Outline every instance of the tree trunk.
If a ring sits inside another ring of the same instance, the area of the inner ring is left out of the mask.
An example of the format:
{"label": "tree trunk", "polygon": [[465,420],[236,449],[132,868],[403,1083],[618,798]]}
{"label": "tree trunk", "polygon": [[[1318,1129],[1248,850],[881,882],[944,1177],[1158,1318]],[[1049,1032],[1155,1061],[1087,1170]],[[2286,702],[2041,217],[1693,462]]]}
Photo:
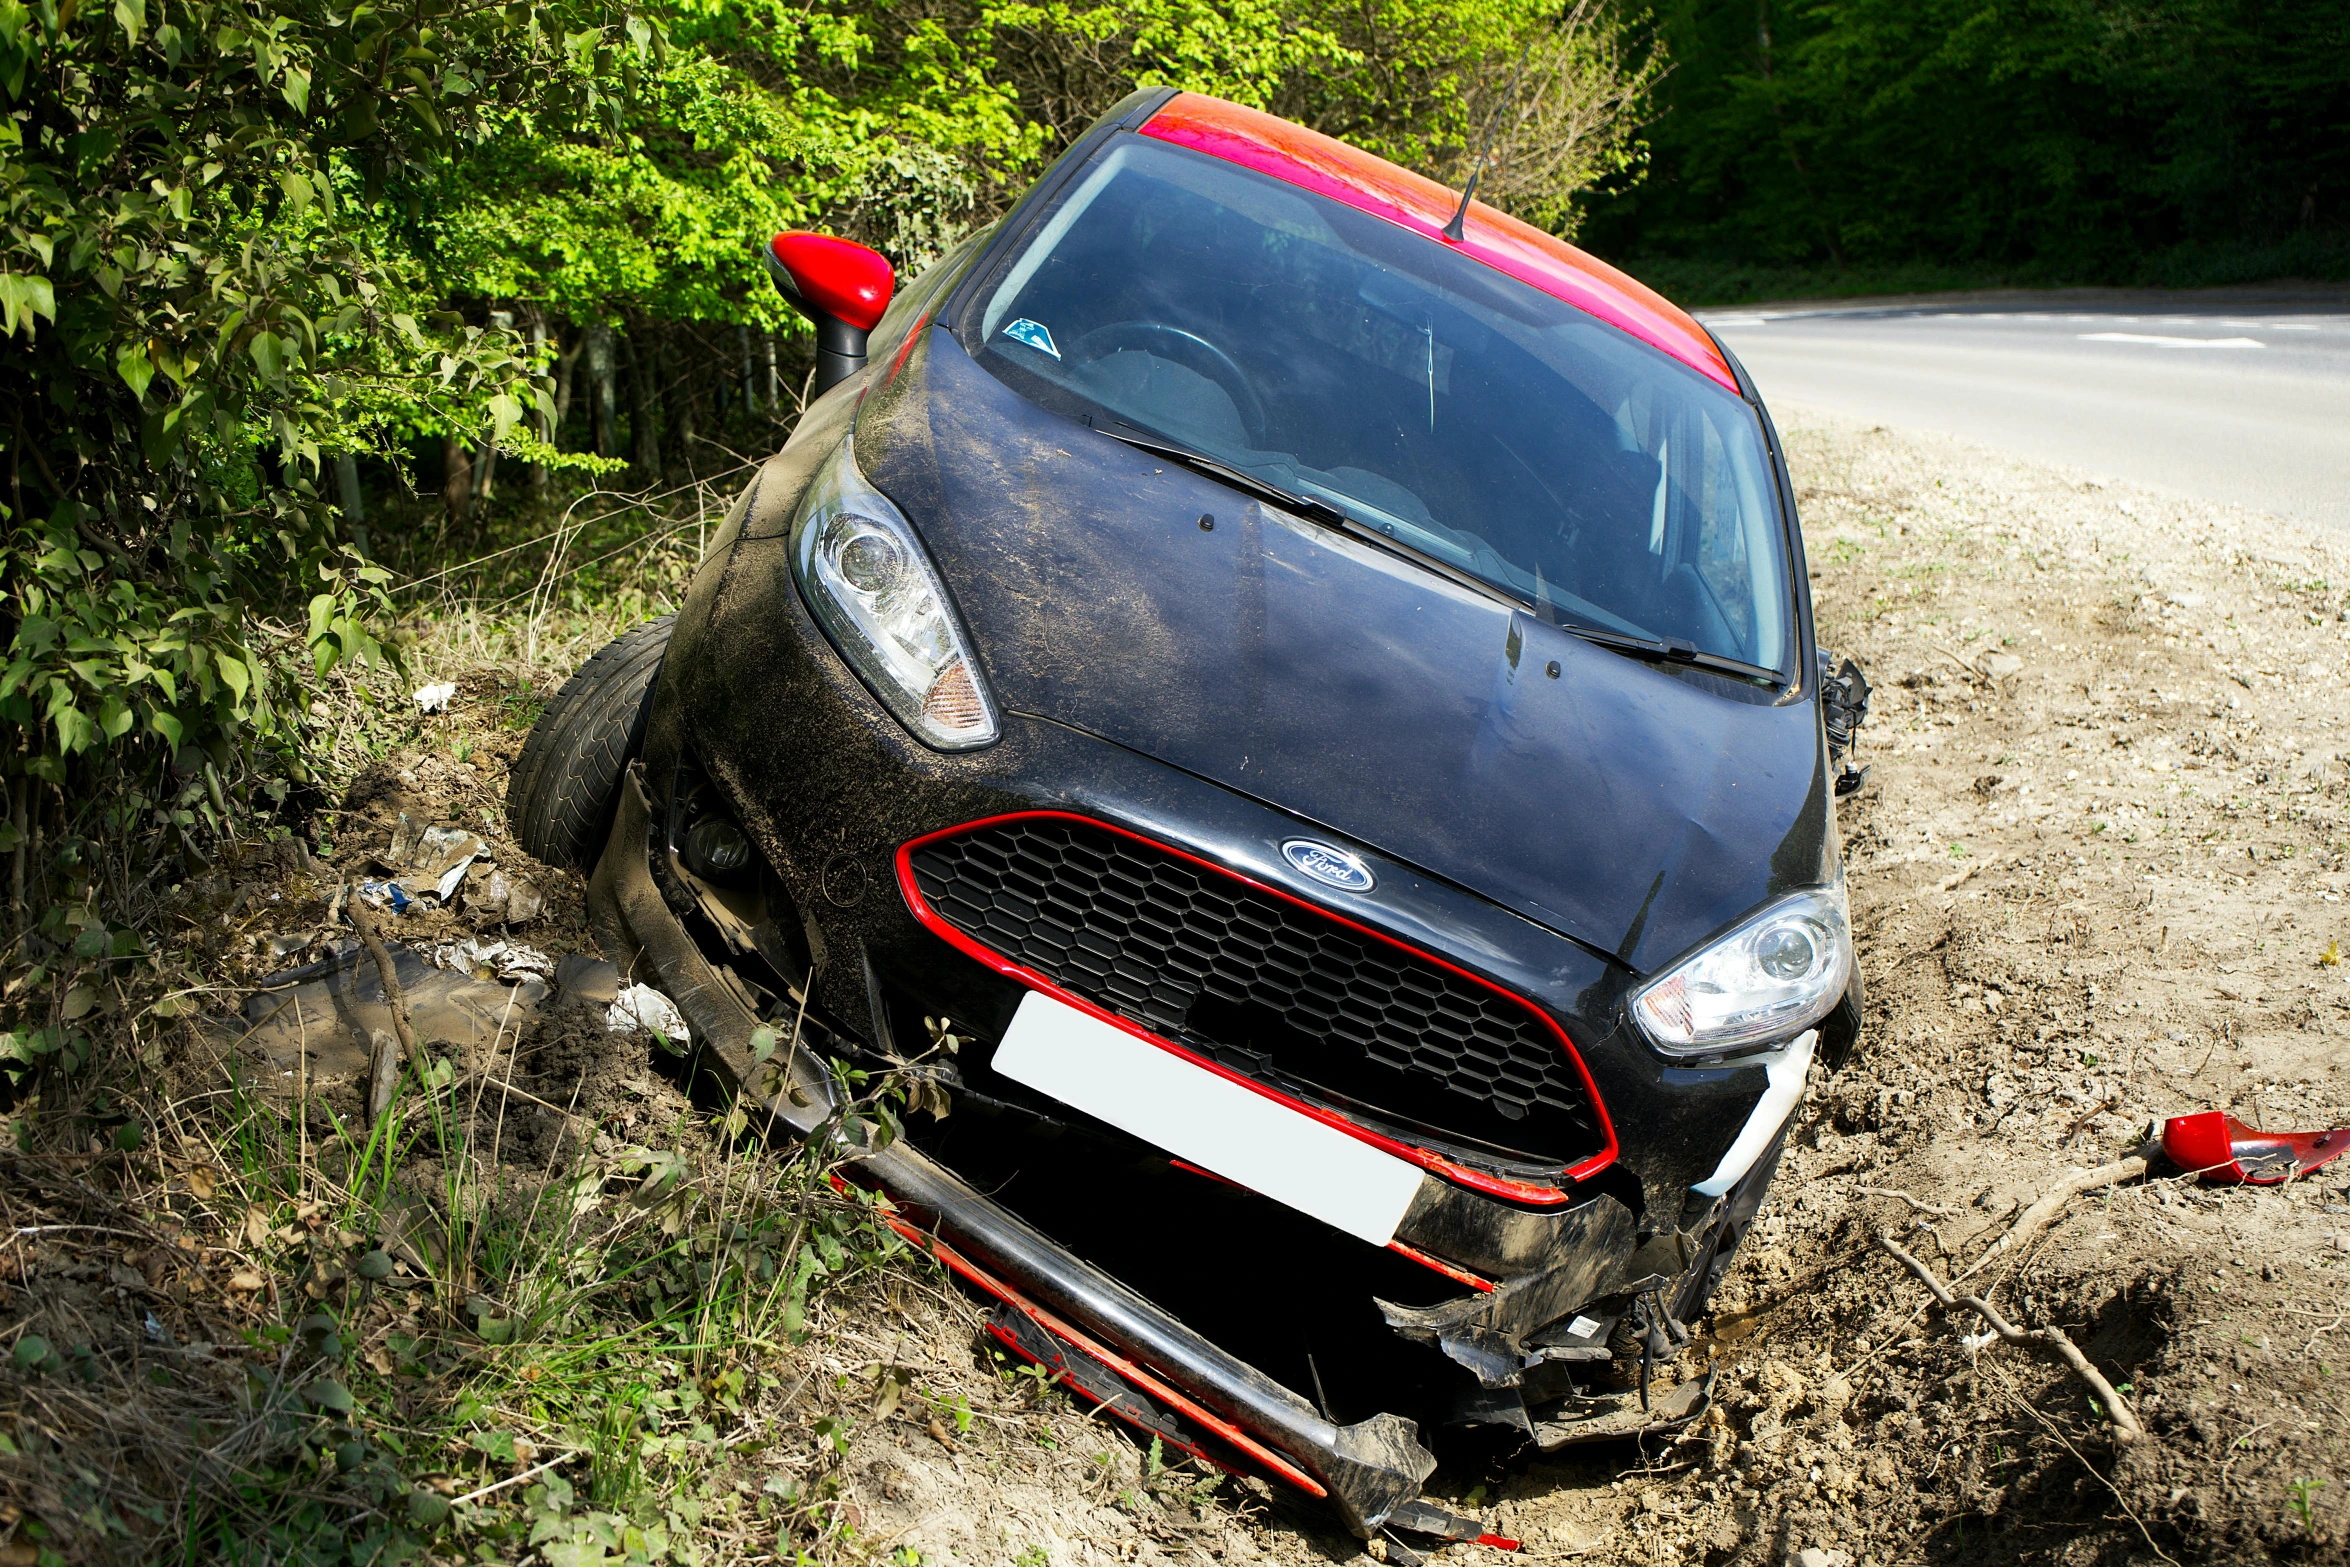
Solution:
{"label": "tree trunk", "polygon": [[560,352],[555,367],[555,409],[553,430],[548,437],[550,444],[559,445],[562,431],[567,423],[572,403],[575,383],[575,369],[586,348],[587,334],[582,332],[574,340],[569,348]]}
{"label": "tree trunk", "polygon": [[470,456],[463,440],[452,432],[444,437],[444,501],[448,518],[461,524],[470,519],[473,497],[472,468]]}
{"label": "tree trunk", "polygon": [[[547,328],[544,315],[534,307],[531,311],[530,332],[534,363],[543,363],[547,337]],[[533,493],[543,497],[547,487],[547,471],[543,464],[534,462],[526,466],[526,482]],[[535,410],[535,397],[532,430],[544,444],[552,446],[554,437],[546,415]]]}
{"label": "tree trunk", "polygon": [[593,393],[593,449],[598,456],[615,456],[617,444],[615,425],[617,406],[613,333],[609,326],[598,325],[588,328],[584,339]]}
{"label": "tree trunk", "polygon": [[679,372],[675,335],[665,330],[655,341],[654,360],[660,370],[657,387],[666,427],[673,432],[673,459],[669,471],[683,470],[689,482],[697,476],[700,378]]}
{"label": "tree trunk", "polygon": [[347,452],[338,455],[334,463],[340,508],[344,514],[354,546],[363,557],[372,557],[371,543],[365,521],[364,504],[354,455]]}
{"label": "tree trunk", "polygon": [[742,360],[743,390],[748,410],[755,415],[759,411],[760,402],[754,383],[754,366],[749,328],[745,325],[738,328]]}
{"label": "tree trunk", "polygon": [[[657,394],[650,375],[654,346],[647,328],[641,325],[634,330],[620,334],[620,345],[628,378],[632,417],[630,461],[639,487],[655,487],[662,479],[658,423],[654,410]],[[637,342],[640,335],[647,338],[642,353]]]}

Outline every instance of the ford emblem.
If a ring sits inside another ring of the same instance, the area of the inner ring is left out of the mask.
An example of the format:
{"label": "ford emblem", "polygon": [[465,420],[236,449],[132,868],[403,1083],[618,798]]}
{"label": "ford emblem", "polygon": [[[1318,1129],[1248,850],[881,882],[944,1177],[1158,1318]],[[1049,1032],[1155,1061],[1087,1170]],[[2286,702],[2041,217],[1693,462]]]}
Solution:
{"label": "ford emblem", "polygon": [[1373,873],[1360,857],[1352,852],[1313,840],[1291,839],[1281,844],[1281,852],[1290,864],[1304,874],[1337,889],[1356,893],[1369,892],[1376,885]]}

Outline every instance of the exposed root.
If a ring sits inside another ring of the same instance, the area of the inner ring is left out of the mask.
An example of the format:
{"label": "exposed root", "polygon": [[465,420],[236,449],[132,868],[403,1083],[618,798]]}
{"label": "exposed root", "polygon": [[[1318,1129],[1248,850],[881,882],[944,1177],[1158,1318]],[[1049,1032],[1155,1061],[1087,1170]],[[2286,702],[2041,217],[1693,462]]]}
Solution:
{"label": "exposed root", "polygon": [[1948,1206],[1928,1203],[1903,1190],[1887,1188],[1861,1187],[1860,1194],[1867,1196],[1901,1199],[1916,1211],[1952,1219],[1962,1217],[1961,1211]]}
{"label": "exposed root", "polygon": [[2133,1155],[2104,1166],[2064,1178],[2023,1212],[2011,1229],[1978,1260],[1957,1277],[1962,1281],[2002,1253],[2024,1249],[2057,1219],[2066,1203],[2076,1195],[2110,1186],[2144,1175],[2149,1167],[2146,1156]]}
{"label": "exposed root", "polygon": [[1998,1337],[2012,1343],[2051,1347],[2092,1390],[2119,1443],[2142,1441],[2146,1432],[2105,1376],[2086,1358],[2067,1334],[2054,1326],[2032,1329],[2019,1328],[2007,1320],[1998,1310],[1978,1295],[1957,1295],[1926,1264],[1901,1247],[1887,1232],[1876,1234],[1876,1246],[1911,1270],[1945,1308],[1964,1306],[1976,1312]]}
{"label": "exposed root", "polygon": [[398,981],[393,961],[377,929],[373,916],[355,884],[349,888],[345,905],[352,922],[375,963],[403,1056],[410,1060],[416,1059],[416,1040],[404,992]]}

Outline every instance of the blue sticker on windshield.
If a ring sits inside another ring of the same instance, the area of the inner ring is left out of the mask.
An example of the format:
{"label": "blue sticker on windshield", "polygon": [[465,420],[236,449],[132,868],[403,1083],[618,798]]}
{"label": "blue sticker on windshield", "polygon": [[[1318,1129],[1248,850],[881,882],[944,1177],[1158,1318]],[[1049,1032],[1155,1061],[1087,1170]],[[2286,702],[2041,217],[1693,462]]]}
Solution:
{"label": "blue sticker on windshield", "polygon": [[1003,334],[1036,350],[1049,355],[1058,360],[1061,356],[1047,328],[1031,319],[1019,318],[1003,329]]}

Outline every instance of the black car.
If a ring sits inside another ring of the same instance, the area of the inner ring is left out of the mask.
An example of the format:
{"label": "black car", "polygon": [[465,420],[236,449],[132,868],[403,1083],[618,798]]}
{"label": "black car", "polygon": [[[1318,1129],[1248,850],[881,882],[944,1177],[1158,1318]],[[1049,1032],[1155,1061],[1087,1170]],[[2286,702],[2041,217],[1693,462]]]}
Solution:
{"label": "black car", "polygon": [[1497,1423],[1547,1447],[1689,1418],[1708,1384],[1664,1373],[1759,1207],[1809,1067],[1850,1050],[1860,1014],[1835,823],[1836,764],[1866,691],[1818,654],[1793,498],[1774,430],[1743,370],[1692,318],[1568,245],[1373,157],[1253,110],[1166,90],[1137,94],[1092,127],[1010,213],[897,292],[880,256],[823,235],[778,236],[776,279],[819,326],[821,394],[715,535],[681,609],[590,659],[541,718],[512,782],[511,816],[526,848],[585,871],[605,945],[679,1004],[708,1060],[801,1133],[838,1126],[826,1060],[894,1070],[909,1087],[904,1136],[852,1163],[902,1229],[999,1302],[996,1336],[1171,1446],[1327,1497],[1351,1528],[1472,1537],[1478,1526],[1419,1501],[1430,1422]]}

